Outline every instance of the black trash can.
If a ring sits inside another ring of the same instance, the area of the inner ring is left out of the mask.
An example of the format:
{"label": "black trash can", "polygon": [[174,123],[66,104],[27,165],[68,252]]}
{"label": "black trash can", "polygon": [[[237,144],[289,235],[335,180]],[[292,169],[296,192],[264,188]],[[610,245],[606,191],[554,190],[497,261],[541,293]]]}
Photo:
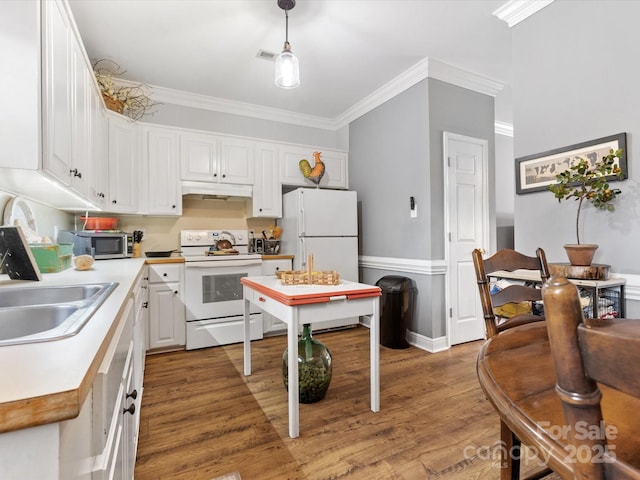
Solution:
{"label": "black trash can", "polygon": [[390,275],[380,278],[375,285],[381,288],[380,313],[380,343],[384,346],[396,349],[404,349],[410,346],[406,339],[406,332],[414,316],[415,306],[416,287],[412,279],[406,277]]}

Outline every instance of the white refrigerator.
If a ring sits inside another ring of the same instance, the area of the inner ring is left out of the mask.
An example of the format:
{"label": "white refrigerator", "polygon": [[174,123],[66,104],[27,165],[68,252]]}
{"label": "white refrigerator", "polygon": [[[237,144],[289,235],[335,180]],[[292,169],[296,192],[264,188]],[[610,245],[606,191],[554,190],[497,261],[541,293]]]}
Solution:
{"label": "white refrigerator", "polygon": [[[283,195],[283,216],[280,222],[282,229],[280,253],[294,255],[293,266],[294,270],[306,270],[308,254],[313,254],[314,270],[334,270],[339,272],[341,279],[359,282],[358,267],[358,244],[357,195],[356,191],[330,190],[311,188],[299,188]],[[325,324],[321,328],[330,328],[358,324],[358,318],[349,318]]]}

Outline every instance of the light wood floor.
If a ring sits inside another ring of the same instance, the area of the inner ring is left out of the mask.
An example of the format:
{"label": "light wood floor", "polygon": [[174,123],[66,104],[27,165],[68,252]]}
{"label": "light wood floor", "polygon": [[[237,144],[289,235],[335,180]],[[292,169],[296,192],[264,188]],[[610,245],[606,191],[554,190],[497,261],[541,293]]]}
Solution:
{"label": "light wood floor", "polygon": [[400,479],[404,480],[433,479],[490,480],[499,478],[498,444],[499,440],[499,419],[480,389],[475,372],[475,361],[482,341],[453,347],[448,351],[432,354],[413,347],[402,351],[381,347],[381,411],[373,414],[369,408],[369,331],[364,327],[317,335],[331,350],[334,367],[333,379],[326,397],[321,402],[300,406],[300,438],[289,439],[286,393],[281,376],[281,357],[286,345],[286,337],[272,337],[252,344],[253,376],[242,376],[242,344],[228,346],[147,356],[140,436],[135,474],[136,480],[165,479],[207,480],[237,470],[244,480]]}

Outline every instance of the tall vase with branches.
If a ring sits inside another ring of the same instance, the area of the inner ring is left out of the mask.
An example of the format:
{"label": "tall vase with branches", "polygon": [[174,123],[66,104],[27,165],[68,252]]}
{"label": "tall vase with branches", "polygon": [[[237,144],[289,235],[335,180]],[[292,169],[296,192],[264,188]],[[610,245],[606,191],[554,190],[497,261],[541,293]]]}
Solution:
{"label": "tall vase with branches", "polygon": [[610,187],[609,182],[612,178],[623,179],[623,173],[616,161],[623,153],[622,148],[616,151],[612,150],[600,160],[592,163],[583,158],[579,158],[573,165],[556,176],[557,183],[548,187],[558,201],[573,199],[578,202],[575,224],[576,239],[581,251],[591,250],[590,256],[586,253],[586,259],[576,260],[572,259],[570,251],[572,244],[565,245],[568,254],[572,265],[590,265],[594,253],[598,246],[593,244],[581,244],[579,228],[581,211],[586,202],[601,210],[605,210],[611,212],[615,210],[614,200],[622,193],[620,189]]}

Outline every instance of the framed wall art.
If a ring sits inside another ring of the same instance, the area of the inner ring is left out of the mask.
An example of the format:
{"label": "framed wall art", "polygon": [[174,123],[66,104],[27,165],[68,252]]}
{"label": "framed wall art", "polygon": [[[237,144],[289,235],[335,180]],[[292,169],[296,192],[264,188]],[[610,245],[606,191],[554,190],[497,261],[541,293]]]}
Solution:
{"label": "framed wall art", "polygon": [[[626,133],[618,134],[548,151],[542,153],[516,158],[516,194],[522,194],[547,190],[549,185],[556,183],[556,175],[567,169],[582,157],[593,164],[613,150],[623,149],[623,153],[616,161],[623,173],[622,179],[627,178],[628,173],[627,166]],[[613,176],[612,180],[621,180]]]}

